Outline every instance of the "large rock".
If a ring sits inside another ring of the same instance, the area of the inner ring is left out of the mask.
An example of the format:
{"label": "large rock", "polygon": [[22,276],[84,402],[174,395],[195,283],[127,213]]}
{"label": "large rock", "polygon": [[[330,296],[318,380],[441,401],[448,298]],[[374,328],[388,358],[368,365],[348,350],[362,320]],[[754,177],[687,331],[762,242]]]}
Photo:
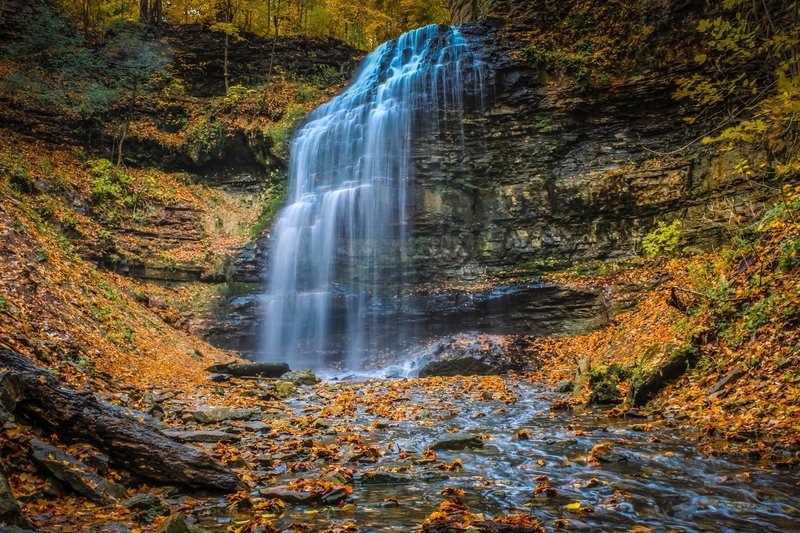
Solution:
{"label": "large rock", "polygon": [[125,487],[110,482],[94,472],[75,458],[42,441],[32,439],[29,444],[32,459],[38,466],[76,492],[96,503],[104,503],[121,498],[126,492]]}
{"label": "large rock", "polygon": [[453,451],[458,450],[462,450],[470,448],[482,448],[484,445],[483,439],[478,435],[474,435],[466,433],[455,433],[441,438],[432,444],[430,448],[432,450],[449,450]]}
{"label": "large rock", "polygon": [[0,525],[14,526],[27,529],[31,527],[13,494],[7,480],[4,472],[0,469]]}
{"label": "large rock", "polygon": [[310,370],[300,370],[296,371],[291,371],[284,374],[278,379],[292,383],[297,386],[306,385],[313,385],[322,381]]}
{"label": "large rock", "polygon": [[478,359],[471,357],[462,357],[438,361],[434,361],[427,364],[419,371],[419,377],[424,378],[438,376],[481,375],[498,375],[502,372],[498,367],[488,364]]}
{"label": "large rock", "polygon": [[135,520],[141,523],[150,523],[159,516],[165,516],[169,514],[169,507],[164,504],[157,496],[151,493],[140,493],[132,496],[122,504],[132,512]]}
{"label": "large rock", "polygon": [[644,361],[634,375],[630,382],[626,399],[626,403],[633,406],[644,406],[657,395],[664,387],[684,374],[687,370],[693,366],[697,358],[697,349],[692,346],[679,346],[668,345],[651,347],[646,353],[650,360]]}
{"label": "large rock", "polygon": [[261,415],[261,410],[257,408],[242,408],[220,407],[203,407],[196,410],[186,412],[191,415],[199,424],[210,424],[233,420],[247,420]]}

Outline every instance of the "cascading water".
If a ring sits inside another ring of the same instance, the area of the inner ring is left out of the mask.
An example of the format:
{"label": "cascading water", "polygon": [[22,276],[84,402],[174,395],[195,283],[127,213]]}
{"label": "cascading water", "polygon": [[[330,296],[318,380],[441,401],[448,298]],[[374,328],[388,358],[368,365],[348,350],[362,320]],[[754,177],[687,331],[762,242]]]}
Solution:
{"label": "cascading water", "polygon": [[401,327],[392,327],[385,311],[409,274],[409,188],[413,178],[412,147],[421,132],[433,132],[450,117],[461,123],[466,98],[482,98],[484,69],[457,28],[435,25],[408,32],[396,40],[384,44],[367,57],[357,77],[346,91],[311,114],[292,142],[289,172],[290,189],[288,206],[283,209],[273,230],[265,310],[263,358],[288,362],[294,367],[324,368],[334,362],[351,370],[360,369],[371,354],[398,345],[404,334]]}

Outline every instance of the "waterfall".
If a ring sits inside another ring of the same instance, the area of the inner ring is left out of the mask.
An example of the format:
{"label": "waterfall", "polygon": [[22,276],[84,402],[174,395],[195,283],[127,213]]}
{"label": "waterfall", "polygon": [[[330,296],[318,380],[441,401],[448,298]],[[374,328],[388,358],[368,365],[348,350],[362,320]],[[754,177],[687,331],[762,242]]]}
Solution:
{"label": "waterfall", "polygon": [[382,350],[391,349],[403,340],[403,328],[387,312],[413,268],[409,254],[411,195],[414,176],[412,149],[419,138],[447,127],[448,120],[457,120],[460,129],[466,100],[483,97],[484,66],[473,54],[467,41],[456,27],[434,25],[409,32],[379,47],[367,57],[353,83],[343,93],[311,113],[290,145],[289,198],[271,233],[262,353],[263,359],[289,362],[293,368],[324,368],[334,363],[354,371]]}

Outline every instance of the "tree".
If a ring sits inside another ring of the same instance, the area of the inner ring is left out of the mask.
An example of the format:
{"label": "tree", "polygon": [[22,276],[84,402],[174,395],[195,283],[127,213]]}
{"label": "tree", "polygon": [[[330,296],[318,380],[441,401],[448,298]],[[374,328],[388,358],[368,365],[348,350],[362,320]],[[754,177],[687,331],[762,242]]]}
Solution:
{"label": "tree", "polygon": [[167,59],[160,49],[160,41],[151,38],[144,27],[120,21],[112,29],[103,49],[103,62],[106,66],[105,73],[116,93],[115,120],[117,124],[113,151],[116,165],[123,164],[123,147],[129,128],[130,119],[141,93],[155,89],[159,81],[156,77],[163,71],[167,64]]}
{"label": "tree", "polygon": [[699,107],[699,116],[687,118],[688,122],[722,116],[703,139],[703,143],[717,145],[726,150],[737,148],[743,155],[736,169],[748,178],[760,178],[764,186],[773,187],[777,184],[783,193],[782,184],[800,176],[799,144],[800,140],[800,22],[798,3],[779,0],[761,1],[725,0],[717,17],[699,20],[697,29],[703,38],[703,51],[695,56],[696,63],[706,72],[681,79],[675,97],[692,101]]}

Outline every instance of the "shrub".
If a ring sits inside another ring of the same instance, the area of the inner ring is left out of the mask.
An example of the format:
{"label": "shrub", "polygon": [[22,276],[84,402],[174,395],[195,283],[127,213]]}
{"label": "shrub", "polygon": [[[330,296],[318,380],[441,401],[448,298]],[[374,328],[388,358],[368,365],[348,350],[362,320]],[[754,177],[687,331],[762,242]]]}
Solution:
{"label": "shrub", "polygon": [[682,227],[681,221],[676,219],[669,225],[662,221],[658,223],[657,228],[645,236],[642,245],[646,257],[653,258],[664,255],[670,255],[677,251],[679,246],[682,233],[681,229]]}

